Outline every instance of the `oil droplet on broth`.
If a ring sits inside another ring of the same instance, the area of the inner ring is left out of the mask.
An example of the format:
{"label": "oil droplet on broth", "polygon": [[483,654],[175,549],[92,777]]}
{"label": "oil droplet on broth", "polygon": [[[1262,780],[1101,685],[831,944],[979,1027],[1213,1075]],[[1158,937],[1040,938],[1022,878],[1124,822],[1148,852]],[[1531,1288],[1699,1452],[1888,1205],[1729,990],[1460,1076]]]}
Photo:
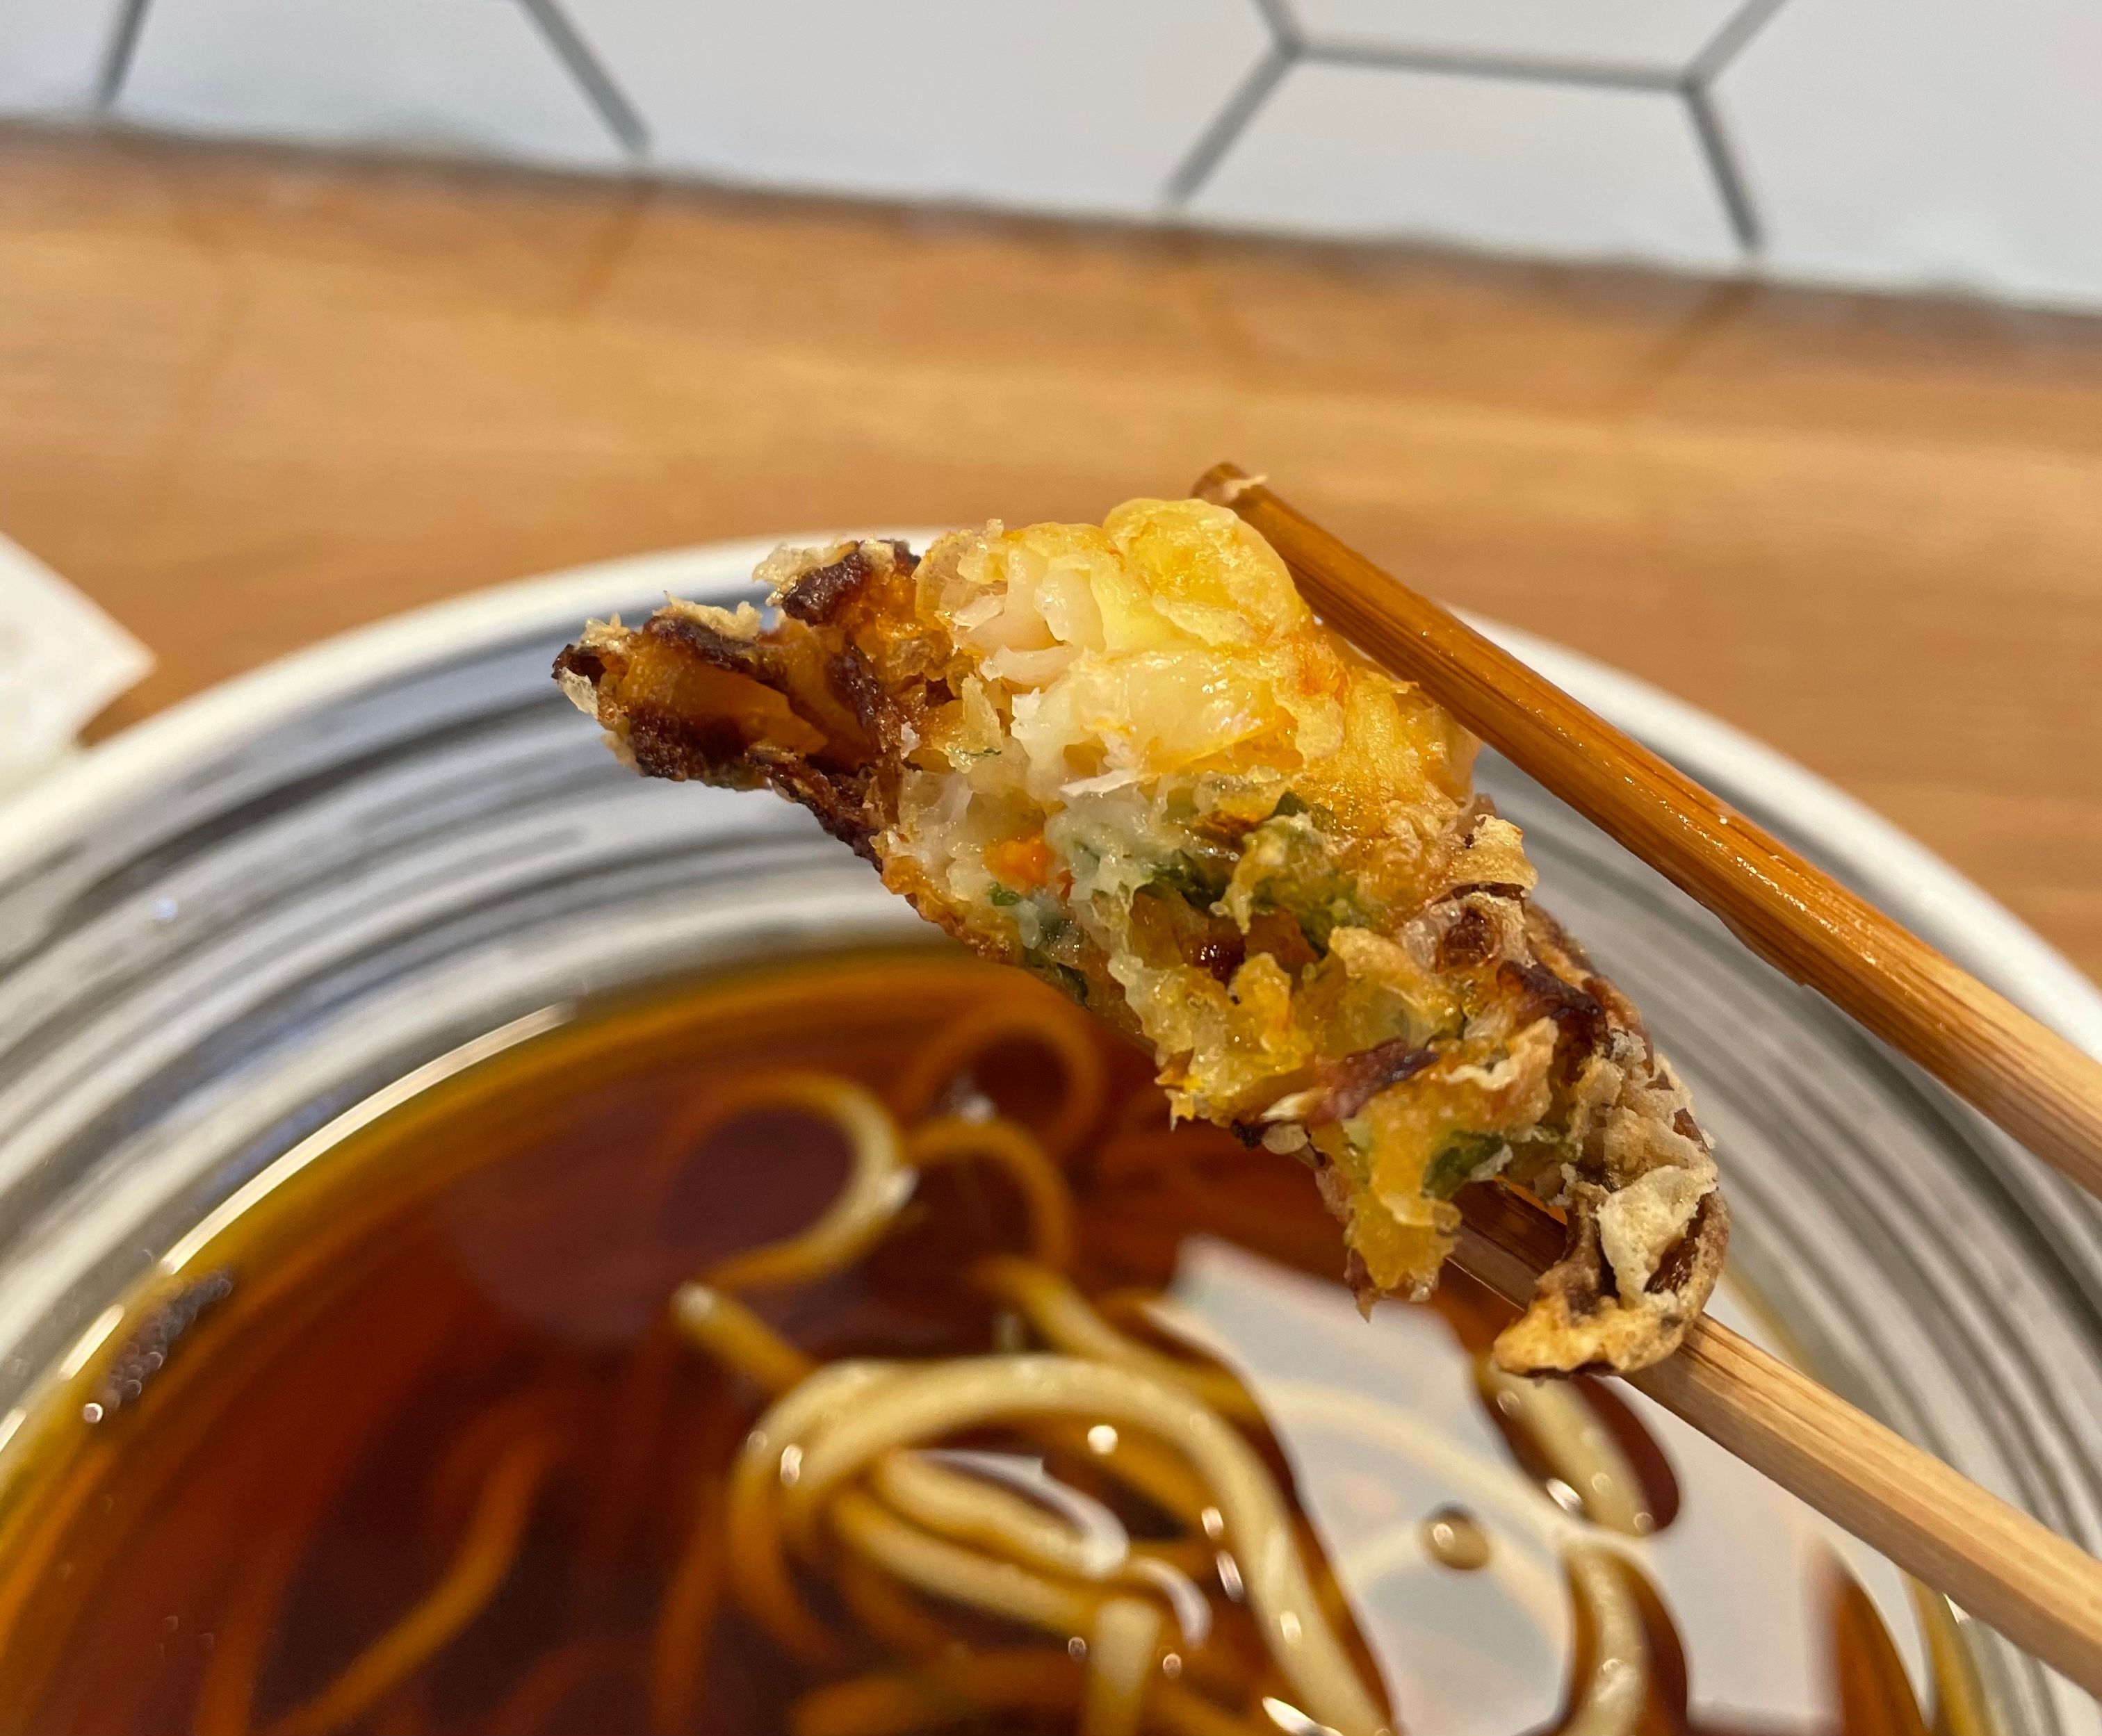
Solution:
{"label": "oil droplet on broth", "polygon": [[1487,1566],[1492,1554],[1490,1535],[1480,1522],[1462,1508],[1448,1507],[1432,1513],[1424,1521],[1420,1532],[1426,1552],[1441,1566],[1458,1571],[1474,1571]]}

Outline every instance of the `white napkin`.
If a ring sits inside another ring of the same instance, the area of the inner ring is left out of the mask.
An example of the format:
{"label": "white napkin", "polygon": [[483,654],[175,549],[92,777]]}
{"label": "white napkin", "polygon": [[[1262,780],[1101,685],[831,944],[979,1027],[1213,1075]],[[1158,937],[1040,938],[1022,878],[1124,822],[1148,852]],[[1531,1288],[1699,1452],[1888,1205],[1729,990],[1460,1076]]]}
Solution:
{"label": "white napkin", "polygon": [[9,795],[62,761],[81,728],[107,704],[143,676],[153,661],[144,647],[52,570],[4,536],[0,536],[0,795]]}

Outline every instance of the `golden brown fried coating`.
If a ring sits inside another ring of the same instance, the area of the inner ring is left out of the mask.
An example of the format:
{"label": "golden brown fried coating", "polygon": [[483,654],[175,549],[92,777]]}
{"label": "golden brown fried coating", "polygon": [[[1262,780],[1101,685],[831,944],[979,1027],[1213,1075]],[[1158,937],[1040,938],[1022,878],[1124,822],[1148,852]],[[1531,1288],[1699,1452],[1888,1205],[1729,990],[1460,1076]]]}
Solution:
{"label": "golden brown fried coating", "polygon": [[1427,1291],[1452,1244],[1461,1185],[1498,1176],[1567,1210],[1570,1244],[1526,1313],[1498,1341],[1499,1360],[1523,1372],[1644,1366],[1670,1351],[1705,1302],[1719,1271],[1728,1222],[1705,1136],[1634,1011],[1530,897],[1536,878],[1517,831],[1470,789],[1473,740],[1417,689],[1371,666],[1316,622],[1268,544],[1231,512],[1197,501],[1135,501],[1094,525],[1043,525],[949,534],[916,561],[902,545],[876,541],[778,553],[761,566],[779,618],[675,602],[639,628],[596,623],[557,662],[557,679],[642,773],[787,794],[880,869],[886,884],[973,950],[1041,975],[1151,1048],[1174,1106],[1310,1164],[1345,1228],[1360,1295]]}

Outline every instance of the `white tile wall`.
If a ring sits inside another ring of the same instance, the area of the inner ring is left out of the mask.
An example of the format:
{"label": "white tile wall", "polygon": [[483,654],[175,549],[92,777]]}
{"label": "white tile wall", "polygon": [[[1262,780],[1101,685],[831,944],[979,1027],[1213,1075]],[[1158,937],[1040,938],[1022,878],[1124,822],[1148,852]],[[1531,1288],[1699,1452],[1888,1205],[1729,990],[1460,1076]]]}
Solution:
{"label": "white tile wall", "polygon": [[1780,275],[1902,287],[1936,285],[2102,306],[2102,0],[1795,0],[1759,33],[1717,82],[1716,106],[1736,144],[1750,196],[1763,215],[1766,268]]}
{"label": "white tile wall", "polygon": [[1739,250],[1684,103],[1670,91],[1608,88],[1484,75],[1457,78],[1393,69],[1303,63],[1291,69],[1194,195],[1189,209],[1204,219],[1247,227],[1326,234],[1433,234],[1472,246],[1575,258],[1636,258],[1714,268],[1733,267]]}
{"label": "white tile wall", "polygon": [[1356,45],[1428,55],[1498,56],[1578,66],[1639,68],[1674,73],[1687,66],[1738,11],[1740,0],[1286,0],[1288,24],[1310,42],[1335,48]]}
{"label": "white tile wall", "polygon": [[901,0],[681,4],[673,0],[569,0],[574,21],[646,117],[652,160],[673,170],[782,185],[1125,214],[1153,210],[1169,172],[1271,40],[1258,14],[1240,0]]}
{"label": "white tile wall", "polygon": [[91,104],[97,92],[104,56],[114,38],[120,15],[119,0],[0,0],[0,114],[41,114],[55,111],[78,110]]}
{"label": "white tile wall", "polygon": [[1948,288],[2102,310],[2102,0],[0,0],[0,111],[309,142],[464,151],[588,170],[644,170],[768,185],[1480,247],[1899,288]]}
{"label": "white tile wall", "polygon": [[145,12],[115,109],[125,120],[182,130],[330,144],[391,143],[437,152],[494,154],[566,166],[615,167],[625,161],[620,142],[549,46],[535,17],[514,0],[154,0]]}

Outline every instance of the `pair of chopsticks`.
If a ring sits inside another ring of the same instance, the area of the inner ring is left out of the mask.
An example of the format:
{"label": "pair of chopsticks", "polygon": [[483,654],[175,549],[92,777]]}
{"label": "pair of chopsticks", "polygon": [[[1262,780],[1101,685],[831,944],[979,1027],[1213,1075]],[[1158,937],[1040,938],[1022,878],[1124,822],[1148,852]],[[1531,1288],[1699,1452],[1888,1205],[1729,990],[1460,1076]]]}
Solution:
{"label": "pair of chopsticks", "polygon": [[[1270,541],[1325,622],[1394,672],[1415,683],[1475,733],[1718,915],[1754,951],[1794,979],[1814,988],[2089,1191],[2102,1196],[2102,1067],[1449,613],[1357,554],[1235,466],[1218,464],[1192,492],[1234,510]],[[2102,1695],[2102,1563],[1717,1322],[1703,1318],[1671,1358],[1629,1378],[1637,1388],[2033,1655]],[[1505,1188],[1463,1189],[1460,1265],[1520,1304],[1561,1249],[1560,1226],[1548,1212]]]}

